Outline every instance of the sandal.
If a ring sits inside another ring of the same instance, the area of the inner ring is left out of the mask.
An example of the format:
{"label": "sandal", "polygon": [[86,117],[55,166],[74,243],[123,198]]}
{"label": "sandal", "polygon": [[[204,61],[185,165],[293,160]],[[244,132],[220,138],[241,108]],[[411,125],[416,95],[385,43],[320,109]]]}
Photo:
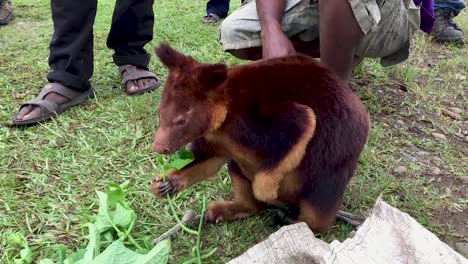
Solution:
{"label": "sandal", "polygon": [[[20,126],[36,124],[37,123],[51,118],[57,116],[62,113],[67,109],[82,103],[86,101],[90,98],[94,97],[94,91],[92,88],[82,93],[73,90],[59,83],[47,83],[41,90],[40,94],[34,99],[20,106],[20,110],[24,107],[36,106],[40,107],[42,111],[41,116],[34,118],[25,120],[21,120],[17,119],[18,114],[15,115],[12,120],[12,125]],[[68,98],[70,100],[60,105],[44,99],[50,92],[54,92]]]}
{"label": "sandal", "polygon": [[[132,65],[123,65],[118,67],[119,72],[122,77],[122,84],[126,94],[129,95],[137,95],[152,91],[153,91],[158,88],[161,84],[161,83],[158,77],[147,69],[143,69],[146,71],[136,70],[141,67],[139,67]],[[139,89],[138,91],[134,92],[130,92],[126,89],[126,85],[128,81],[133,81],[143,79],[145,78],[152,78],[156,79],[156,83],[153,85],[144,89]]]}
{"label": "sandal", "polygon": [[212,13],[208,14],[209,15],[203,17],[202,22],[205,24],[214,24],[218,23],[221,19],[221,17],[213,13]]}

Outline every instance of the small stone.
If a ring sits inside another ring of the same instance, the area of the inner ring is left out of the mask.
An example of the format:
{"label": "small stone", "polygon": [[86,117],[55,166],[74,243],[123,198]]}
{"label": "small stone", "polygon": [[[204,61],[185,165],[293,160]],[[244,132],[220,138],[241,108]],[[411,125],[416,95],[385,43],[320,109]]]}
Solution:
{"label": "small stone", "polygon": [[441,170],[437,167],[436,167],[432,170],[431,174],[432,172],[432,175],[440,175],[441,174]]}
{"label": "small stone", "polygon": [[356,232],[355,230],[351,231],[349,234],[349,238],[353,238],[355,236]]}
{"label": "small stone", "polygon": [[406,141],[404,144],[405,146],[413,148],[415,147],[410,141]]}
{"label": "small stone", "polygon": [[433,135],[434,137],[442,140],[446,140],[446,136],[444,134],[438,133],[432,133],[432,137]]}
{"label": "small stone", "polygon": [[416,156],[423,157],[428,155],[430,153],[426,151],[417,151],[415,154]]}
{"label": "small stone", "polygon": [[461,176],[460,179],[464,184],[468,184],[468,176]]}
{"label": "small stone", "polygon": [[397,120],[396,123],[403,126],[406,124],[401,120]]}
{"label": "small stone", "polygon": [[450,111],[446,109],[441,109],[442,114],[456,120],[462,120],[462,118],[460,114]]}
{"label": "small stone", "polygon": [[456,107],[450,107],[449,110],[455,113],[460,114],[462,113],[462,110],[460,108]]}
{"label": "small stone", "polygon": [[395,170],[397,173],[402,174],[406,172],[407,170],[407,168],[403,166],[398,166]]}
{"label": "small stone", "polygon": [[447,198],[452,196],[452,190],[450,188],[446,187],[444,193],[439,197],[443,199],[443,198]]}
{"label": "small stone", "polygon": [[383,123],[382,126],[384,127],[388,127],[390,126],[386,123]]}
{"label": "small stone", "polygon": [[409,154],[405,153],[406,152],[401,152],[401,156],[409,160],[414,161],[416,160],[414,157]]}
{"label": "small stone", "polygon": [[455,243],[455,250],[461,254],[465,256],[468,256],[468,243],[466,242],[457,242],[459,243]]}
{"label": "small stone", "polygon": [[462,75],[457,73],[456,75],[455,73],[455,79],[458,80],[462,80],[462,81],[466,79],[466,76]]}
{"label": "small stone", "polygon": [[443,82],[445,80],[442,78],[434,78],[434,80],[439,82]]}
{"label": "small stone", "polygon": [[463,129],[462,134],[466,136],[467,134],[468,136],[468,130],[464,130]]}

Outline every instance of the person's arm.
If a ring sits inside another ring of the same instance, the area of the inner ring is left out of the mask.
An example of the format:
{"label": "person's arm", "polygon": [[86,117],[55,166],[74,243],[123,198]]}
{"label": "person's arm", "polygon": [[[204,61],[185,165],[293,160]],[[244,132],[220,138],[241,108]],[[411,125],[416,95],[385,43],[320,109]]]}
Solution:
{"label": "person's arm", "polygon": [[283,32],[281,26],[281,21],[287,0],[256,0],[257,12],[259,17],[261,28],[262,52],[263,58],[269,58],[283,56],[295,53],[294,46],[288,38]]}
{"label": "person's arm", "polygon": [[353,65],[355,50],[364,35],[361,30],[356,20],[348,0],[319,0],[320,28],[319,26],[320,34],[320,57],[323,64],[337,73],[342,79],[347,81],[350,76],[353,69]]}

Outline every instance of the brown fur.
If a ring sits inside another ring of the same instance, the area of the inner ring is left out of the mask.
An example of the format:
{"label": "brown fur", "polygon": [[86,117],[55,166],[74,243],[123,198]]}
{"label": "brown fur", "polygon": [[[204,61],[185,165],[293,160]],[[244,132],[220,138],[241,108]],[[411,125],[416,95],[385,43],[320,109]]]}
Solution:
{"label": "brown fur", "polygon": [[[256,213],[264,202],[298,207],[300,211],[298,221],[305,221],[313,231],[325,232],[333,222],[346,186],[353,174],[367,138],[369,123],[367,112],[360,101],[342,80],[309,57],[298,55],[260,61],[244,65],[228,68],[223,64],[203,64],[174,50],[167,45],[161,45],[157,50],[158,57],[170,70],[163,93],[159,113],[160,120],[152,148],[159,153],[169,154],[189,143],[197,159],[185,168],[169,174],[167,179],[175,191],[179,191],[208,177],[214,176],[224,163],[229,161],[229,169],[235,196],[234,201],[210,203],[206,218],[214,222],[244,218]],[[162,195],[162,183],[159,177],[152,186],[155,195]]]}

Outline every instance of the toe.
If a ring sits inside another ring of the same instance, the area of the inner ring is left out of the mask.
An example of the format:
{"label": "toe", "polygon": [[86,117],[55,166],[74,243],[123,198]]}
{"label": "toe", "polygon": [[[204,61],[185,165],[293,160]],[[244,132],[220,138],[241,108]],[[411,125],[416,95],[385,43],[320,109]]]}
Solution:
{"label": "toe", "polygon": [[17,115],[16,119],[21,120],[25,117],[25,115],[29,114],[32,111],[33,107],[29,105],[30,106],[25,106],[21,108]]}
{"label": "toe", "polygon": [[42,112],[40,107],[33,107],[32,111],[31,111],[22,118],[22,120],[27,120],[39,117],[40,116]]}
{"label": "toe", "polygon": [[138,91],[138,87],[136,83],[134,82],[136,81],[128,81],[126,85],[127,89],[127,90],[129,93],[133,93]]}

